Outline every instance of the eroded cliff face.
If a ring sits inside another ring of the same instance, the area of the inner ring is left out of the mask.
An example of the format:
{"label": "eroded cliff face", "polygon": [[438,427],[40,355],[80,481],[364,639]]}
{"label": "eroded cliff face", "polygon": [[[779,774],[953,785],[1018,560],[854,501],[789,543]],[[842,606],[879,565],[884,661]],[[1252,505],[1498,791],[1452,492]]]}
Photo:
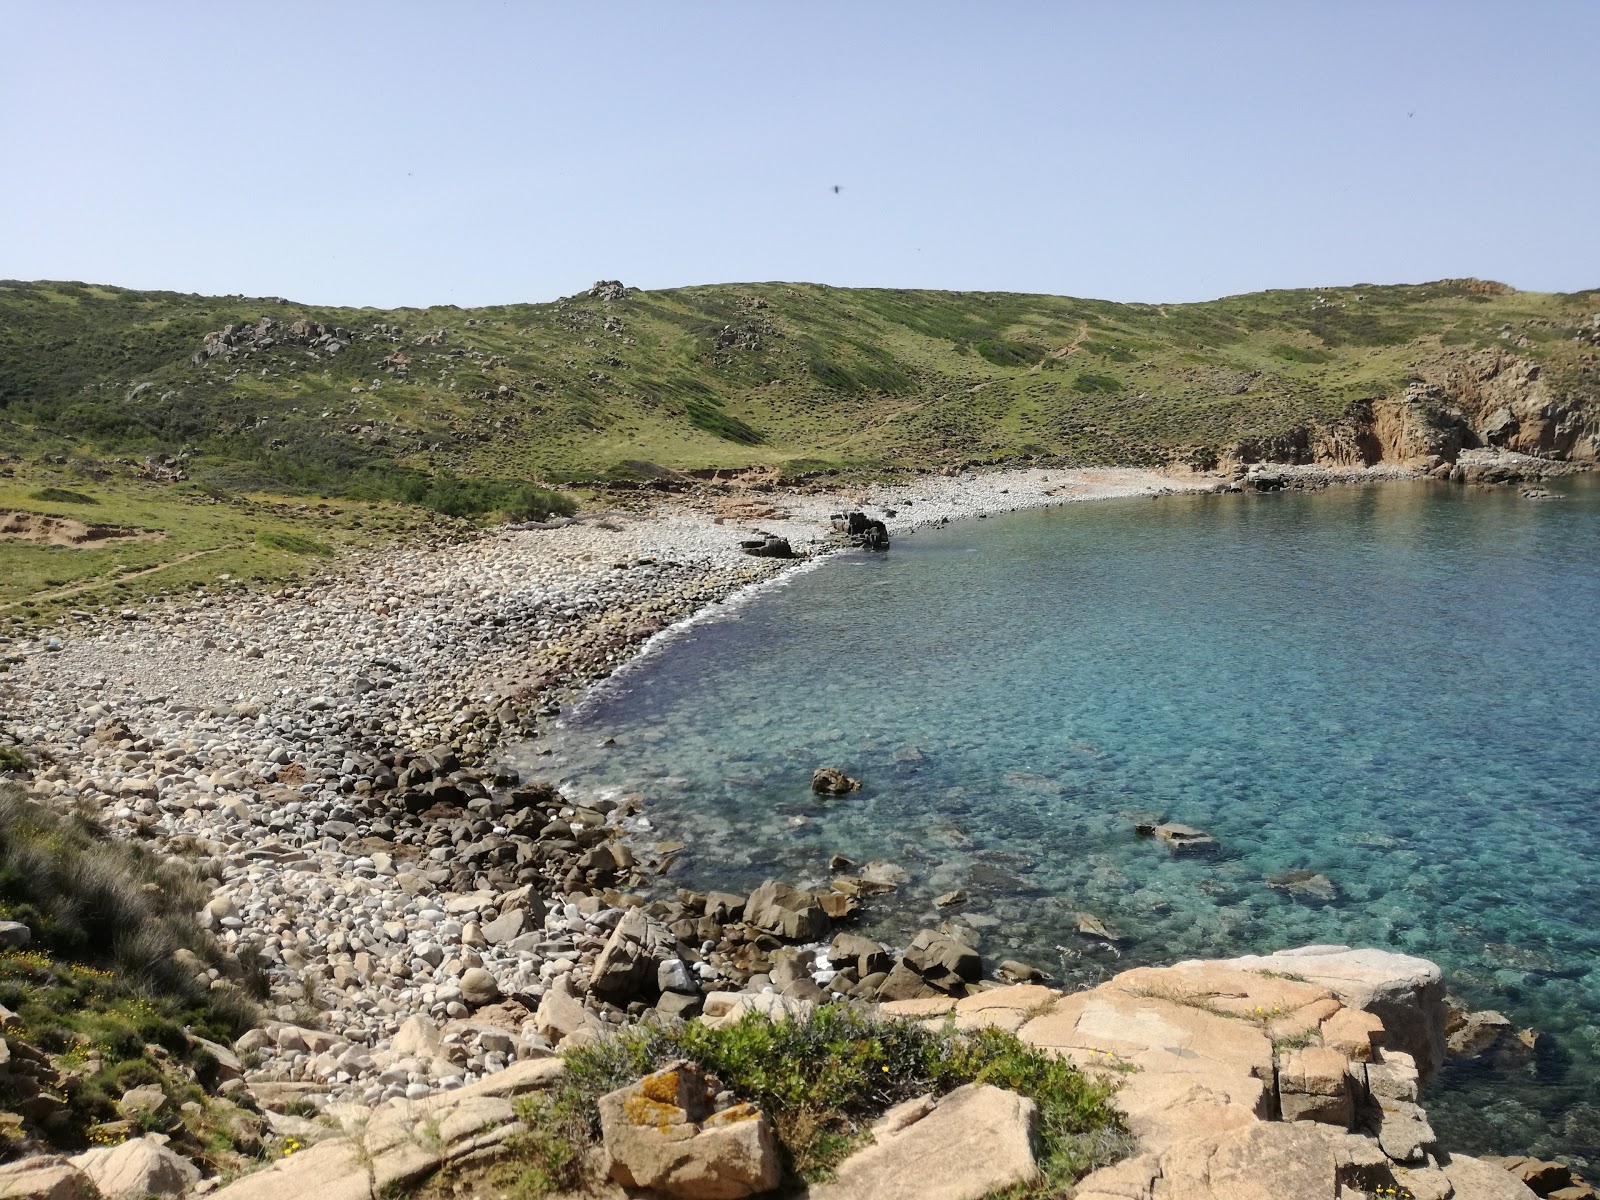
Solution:
{"label": "eroded cliff face", "polygon": [[1227,455],[1240,463],[1269,462],[1301,464],[1373,465],[1386,462],[1428,469],[1455,462],[1464,449],[1502,449],[1549,459],[1600,463],[1600,396],[1560,392],[1550,386],[1541,363],[1503,351],[1489,350],[1449,357],[1423,367],[1402,392],[1357,402],[1343,420],[1325,426],[1301,427],[1273,437],[1242,439]]}

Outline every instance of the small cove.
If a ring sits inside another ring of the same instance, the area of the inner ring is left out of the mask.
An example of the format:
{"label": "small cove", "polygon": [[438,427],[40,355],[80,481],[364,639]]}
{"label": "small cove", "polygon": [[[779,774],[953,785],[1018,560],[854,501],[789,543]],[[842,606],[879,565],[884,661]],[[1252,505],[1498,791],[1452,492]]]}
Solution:
{"label": "small cove", "polygon": [[[669,883],[700,888],[753,885],[768,877],[822,883],[830,854],[897,862],[913,877],[897,896],[871,901],[864,927],[890,941],[948,917],[977,929],[986,958],[1031,960],[1069,987],[1130,965],[1333,941],[1398,949],[1440,961],[1460,995],[1545,1034],[1530,1070],[1451,1073],[1428,1102],[1442,1138],[1465,1149],[1600,1156],[1600,840],[1595,831],[1600,700],[1593,669],[1600,618],[1600,486],[1579,476],[1553,482],[1560,501],[1440,485],[1392,484],[1270,496],[1168,496],[1018,513],[899,538],[889,555],[847,554],[688,628],[584,699],[554,733],[512,755],[526,771],[557,776],[569,793],[641,792],[654,838],[686,843]],[[1211,860],[1175,860],[1131,830],[1130,812],[1157,812],[1216,834],[1224,852]],[[866,781],[860,795],[829,801],[809,793],[810,771],[833,764]],[[1293,869],[1325,874],[1335,893],[1293,896],[1265,881]],[[1077,934],[1077,913],[1090,912],[1129,937],[1117,952]],[[958,887],[971,899],[941,914],[931,900]]]}

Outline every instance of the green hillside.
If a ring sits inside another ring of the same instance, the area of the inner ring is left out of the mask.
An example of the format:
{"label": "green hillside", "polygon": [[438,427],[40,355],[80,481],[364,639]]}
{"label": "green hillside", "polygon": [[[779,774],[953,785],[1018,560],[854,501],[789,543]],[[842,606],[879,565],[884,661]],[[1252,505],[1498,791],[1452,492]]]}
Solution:
{"label": "green hillside", "polygon": [[[1216,446],[1342,415],[1355,400],[1395,391],[1420,364],[1455,349],[1505,346],[1504,330],[1575,388],[1587,386],[1574,334],[1600,304],[1600,297],[1532,294],[1459,280],[1425,285],[1266,292],[1189,305],[1129,305],[1043,296],[841,289],[795,284],[723,285],[480,309],[327,309],[274,299],[210,298],[61,283],[0,284],[0,414],[5,442],[59,438],[121,452],[192,454],[188,472],[227,487],[272,485],[347,494],[404,495],[405,471],[577,483],[627,475],[643,462],[674,468],[823,464],[871,469],[1046,454],[1089,463],[1156,461],[1194,445]],[[231,326],[236,344],[195,362],[207,335]],[[336,335],[318,346],[318,334],[292,333],[295,321],[324,326]]]}
{"label": "green hillside", "polygon": [[[1339,419],[1364,399],[1397,394],[1416,373],[1494,347],[1540,363],[1549,388],[1585,403],[1600,392],[1594,359],[1600,292],[1550,296],[1460,279],[1423,285],[1275,291],[1186,305],[1145,305],[1014,294],[845,289],[786,283],[716,285],[645,293],[610,284],[549,304],[388,310],[323,308],[274,298],[208,297],[59,282],[0,282],[0,508],[164,529],[166,538],[93,550],[35,547],[0,588],[0,609],[41,590],[69,598],[111,569],[128,577],[226,549],[225,555],[160,577],[184,586],[233,567],[249,578],[276,578],[325,551],[411,533],[437,517],[538,516],[560,501],[532,484],[581,488],[684,471],[768,466],[789,477],[1033,459],[1065,464],[1150,464],[1180,460]],[[91,509],[45,489],[99,499]]]}

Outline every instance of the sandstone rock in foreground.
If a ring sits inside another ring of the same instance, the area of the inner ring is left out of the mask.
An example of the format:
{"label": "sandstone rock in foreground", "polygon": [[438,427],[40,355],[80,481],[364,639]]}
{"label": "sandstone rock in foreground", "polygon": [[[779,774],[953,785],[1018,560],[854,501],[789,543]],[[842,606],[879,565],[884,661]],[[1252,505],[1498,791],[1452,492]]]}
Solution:
{"label": "sandstone rock in foreground", "polygon": [[96,1200],[97,1194],[93,1184],[85,1173],[64,1159],[54,1155],[40,1155],[0,1165],[0,1200]]}
{"label": "sandstone rock in foreground", "polygon": [[1033,1182],[1040,1174],[1031,1149],[1038,1109],[1034,1102],[1009,1091],[982,1084],[968,1084],[933,1102],[930,1098],[910,1101],[888,1114],[875,1132],[875,1143],[853,1155],[840,1165],[834,1183],[810,1188],[810,1200],[976,1200],[1015,1185]]}
{"label": "sandstone rock in foreground", "polygon": [[693,1064],[679,1061],[603,1097],[598,1104],[610,1179],[629,1188],[645,1188],[684,1200],[735,1200],[777,1187],[781,1172],[776,1141],[766,1117],[753,1105],[740,1102],[715,1109],[715,1093],[708,1078]]}
{"label": "sandstone rock in foreground", "polygon": [[90,1150],[72,1160],[91,1180],[104,1200],[145,1200],[149,1197],[180,1198],[200,1179],[200,1171],[194,1165],[151,1138],[141,1137],[131,1139],[115,1146]]}

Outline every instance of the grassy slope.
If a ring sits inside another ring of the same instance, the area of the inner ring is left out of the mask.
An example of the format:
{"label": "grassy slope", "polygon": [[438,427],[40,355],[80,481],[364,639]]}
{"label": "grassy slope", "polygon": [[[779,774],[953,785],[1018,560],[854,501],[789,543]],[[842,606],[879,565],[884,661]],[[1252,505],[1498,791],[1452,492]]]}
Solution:
{"label": "grassy slope", "polygon": [[[1343,415],[1353,401],[1394,391],[1411,373],[1451,352],[1523,342],[1517,353],[1540,359],[1558,390],[1600,392],[1572,334],[1600,305],[1600,295],[1492,294],[1469,282],[1268,292],[1187,305],[1131,305],[1045,296],[840,289],[787,283],[724,285],[481,309],[328,309],[270,299],[214,298],[67,283],[0,283],[0,471],[13,474],[0,505],[169,529],[164,542],[52,553],[0,543],[16,581],[0,592],[0,602],[204,549],[219,553],[178,563],[160,577],[182,586],[223,572],[276,579],[307,556],[262,545],[258,535],[282,527],[337,544],[413,533],[414,507],[371,508],[362,501],[418,501],[460,512],[497,506],[489,493],[461,501],[441,471],[468,478],[590,483],[648,473],[650,463],[678,469],[751,467],[878,469],[1043,455],[1078,463],[1147,463]],[[284,326],[300,317],[350,329],[355,338],[340,352],[283,343],[192,363],[206,333],[266,317]],[[188,452],[189,490],[131,481],[132,464],[148,454]],[[95,512],[32,501],[25,494],[48,484],[99,495]],[[237,500],[237,496],[344,496],[334,513]]]}

